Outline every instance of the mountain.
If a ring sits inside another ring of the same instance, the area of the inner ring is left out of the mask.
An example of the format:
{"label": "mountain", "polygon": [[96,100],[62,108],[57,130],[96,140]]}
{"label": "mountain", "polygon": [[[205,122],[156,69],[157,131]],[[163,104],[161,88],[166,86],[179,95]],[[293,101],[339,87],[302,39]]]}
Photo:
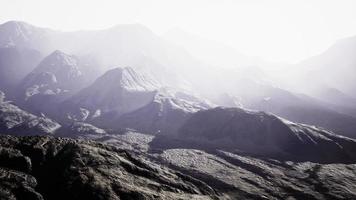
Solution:
{"label": "mountain", "polygon": [[270,157],[283,160],[310,161],[321,163],[340,162],[352,163],[356,161],[355,153],[356,151],[356,140],[351,139],[337,135],[329,131],[315,127],[301,124],[293,123],[280,118],[273,115],[262,112],[251,111],[235,108],[221,108],[217,108],[199,111],[186,121],[179,130],[176,137],[184,144],[190,144],[195,143],[201,148],[209,150],[217,149],[226,150],[232,152],[244,152],[251,155]]}
{"label": "mountain", "polygon": [[[163,134],[149,135],[130,130],[119,133],[94,133],[96,129],[90,128],[91,135],[84,134],[82,128],[80,134],[76,134],[80,139],[91,138],[105,144],[119,146],[134,152],[138,155],[142,152],[158,165],[164,165],[188,175],[206,183],[221,195],[221,199],[320,199],[353,199],[356,195],[353,191],[356,180],[353,174],[356,172],[354,156],[355,141],[344,137],[337,136],[324,130],[313,127],[297,124],[282,120],[286,126],[290,126],[305,143],[302,146],[304,162],[300,158],[299,148],[294,149],[283,144],[289,136],[290,131],[277,132],[275,126],[268,130],[272,137],[274,133],[287,134],[277,142],[275,146],[284,146],[291,151],[273,155],[268,152],[262,155],[255,152],[265,145],[258,143],[253,144],[252,151],[248,152],[214,141],[207,142],[204,138],[195,137],[196,130],[188,135],[171,135]],[[225,123],[227,128],[235,124],[241,126],[241,130],[247,132],[246,137],[256,139],[255,135],[262,123],[267,125],[279,118],[261,113],[250,112],[236,122],[220,115],[214,116],[224,124],[217,125],[222,129],[216,129],[215,135],[220,138],[229,135],[223,130]],[[192,123],[203,130],[209,129],[210,125],[216,126],[215,119],[201,124]],[[271,120],[265,120],[260,123],[253,120],[247,115],[253,115],[257,118],[265,115]],[[199,112],[188,118],[188,124]],[[234,138],[225,139],[233,144]],[[316,149],[325,148],[322,153]],[[245,122],[251,120],[251,126]],[[271,141],[263,137],[262,141]],[[320,152],[323,156],[318,160]],[[320,137],[319,133],[327,136]],[[266,133],[263,129],[262,136]]]}
{"label": "mountain", "polygon": [[[145,65],[158,79],[163,79],[167,82],[176,86],[182,87],[187,78],[182,77],[191,77],[191,71],[198,68],[205,66],[183,49],[163,39],[144,26],[139,24],[118,25],[108,29],[95,31],[84,31],[62,32],[33,26],[23,22],[11,21],[0,26],[0,33],[3,32],[0,36],[4,41],[2,46],[6,47],[11,43],[11,46],[31,48],[40,51],[43,55],[47,55],[53,51],[58,50],[81,57],[88,56],[95,58],[103,69],[107,70],[112,68],[112,66],[128,66]],[[12,43],[12,38],[20,31],[21,38]],[[170,76],[168,77],[166,72],[169,72]]]}
{"label": "mountain", "polygon": [[[225,83],[219,85],[225,85],[222,93],[217,93],[212,97],[208,97],[217,105],[228,107],[237,107],[268,112],[272,113],[294,122],[302,123],[322,127],[342,135],[353,138],[356,138],[356,132],[354,131],[356,128],[356,119],[353,115],[353,111],[350,107],[342,106],[336,106],[338,101],[334,100],[335,104],[331,104],[326,100],[319,99],[302,93],[297,93],[275,86],[268,82],[258,81],[262,79],[254,79],[247,75],[243,78],[239,78],[237,74],[235,79],[226,79]],[[339,95],[337,99],[342,98]]]}
{"label": "mountain", "polygon": [[24,22],[18,21],[9,21],[0,25],[0,48],[9,47],[16,47],[20,49],[33,49],[43,53],[49,50],[48,46],[52,42],[51,37],[52,31],[48,29],[43,28],[39,28]]}
{"label": "mountain", "polygon": [[55,131],[59,129],[61,125],[45,116],[37,116],[30,113],[22,109],[8,101],[5,101],[5,94],[0,91],[0,128],[1,134],[24,135],[50,135],[55,133]]}
{"label": "mountain", "polygon": [[67,110],[71,118],[81,121],[91,121],[101,127],[120,128],[131,128],[150,133],[165,132],[174,132],[187,117],[192,113],[201,109],[205,109],[210,107],[209,103],[205,102],[199,98],[181,91],[168,88],[163,88],[160,83],[148,75],[130,67],[118,68],[110,70],[95,81],[92,85],[75,95],[63,104],[66,109],[61,110]]}
{"label": "mountain", "polygon": [[196,99],[191,96],[186,95],[186,97],[183,97],[178,94],[171,94],[159,93],[155,95],[155,96],[152,102],[151,102],[145,106],[134,111],[123,115],[117,118],[110,119],[105,121],[112,127],[130,128],[146,133],[160,133],[165,135],[168,134],[174,134],[183,123],[194,113],[200,110],[204,110],[210,108],[212,105],[199,99]]}
{"label": "mountain", "polygon": [[141,74],[129,67],[124,68],[116,68],[108,71],[100,77],[92,84],[75,95],[67,101],[67,104],[71,105],[71,107],[83,108],[89,111],[91,115],[95,113],[99,113],[103,114],[112,113],[116,115],[121,115],[125,113],[130,112],[146,105],[151,102],[156,92],[161,86],[157,81]]}
{"label": "mountain", "polygon": [[77,92],[84,87],[91,83],[92,79],[96,78],[94,74],[85,68],[90,68],[92,63],[88,63],[80,59],[75,56],[66,54],[58,50],[56,50],[41,61],[38,66],[29,73],[21,82],[18,87],[19,87],[18,97],[21,104],[27,108],[34,112],[42,112],[50,114],[53,112],[53,108],[58,103],[66,99]]}
{"label": "mountain", "polygon": [[313,80],[313,84],[306,88],[312,92],[317,91],[316,96],[319,90],[324,90],[328,88],[334,88],[342,92],[351,97],[355,98],[356,88],[355,82],[356,74],[355,68],[356,62],[354,55],[356,51],[356,37],[350,37],[338,41],[322,53],[318,55],[305,60],[299,63],[295,66],[299,72],[294,74],[294,79],[299,79],[298,83],[305,87],[305,80]]}
{"label": "mountain", "polygon": [[324,87],[326,88],[321,88],[317,91],[315,91],[315,95],[314,96],[319,99],[319,100],[327,103],[327,106],[334,110],[351,116],[356,117],[356,98],[346,94],[343,92],[335,88],[328,88]]}
{"label": "mountain", "polygon": [[30,73],[25,77],[22,83],[22,87],[26,90],[26,99],[30,98],[33,95],[35,95],[44,91],[55,93],[59,92],[66,92],[63,90],[75,90],[81,87],[83,80],[83,75],[79,68],[79,63],[78,59],[73,56],[68,55],[62,52],[57,50],[52,53],[42,60],[40,64]]}

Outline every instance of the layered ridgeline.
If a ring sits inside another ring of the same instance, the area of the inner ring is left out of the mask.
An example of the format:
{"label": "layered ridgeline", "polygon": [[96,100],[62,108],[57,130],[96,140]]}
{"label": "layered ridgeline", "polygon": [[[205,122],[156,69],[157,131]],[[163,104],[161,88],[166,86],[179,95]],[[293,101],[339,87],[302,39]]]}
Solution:
{"label": "layered ridgeline", "polygon": [[[199,53],[193,49],[189,51],[160,37],[141,25],[122,25],[98,31],[61,32],[40,28],[21,22],[13,21],[0,25],[0,87],[7,95],[0,93],[0,134],[15,135],[48,135],[77,138],[76,140],[47,137],[26,137],[0,136],[0,199],[83,199],[228,199],[356,199],[355,186],[356,140],[336,134],[355,137],[354,99],[351,84],[344,85],[332,79],[326,86],[317,77],[314,82],[318,92],[298,90],[273,76],[258,66],[247,66],[239,66],[235,69],[219,70],[219,62]],[[351,52],[344,54],[329,53],[327,57],[340,56],[324,60],[324,64],[318,64],[319,72],[310,75],[323,76],[323,66],[334,66],[335,61],[342,57],[347,62],[342,69],[343,73],[351,72],[353,48],[343,48]],[[225,55],[221,65],[238,65],[238,61],[230,61],[235,55]],[[348,83],[354,78],[350,74],[346,78]],[[220,108],[224,105],[237,108]],[[246,109],[262,110],[266,112],[252,111]],[[277,85],[289,86],[284,88]]]}
{"label": "layered ridgeline", "polygon": [[[217,108],[195,113],[179,130],[176,136],[149,136],[132,131],[121,133],[110,133],[82,123],[71,126],[71,137],[77,136],[83,139],[95,139],[101,143],[90,142],[85,140],[59,139],[48,137],[22,137],[0,136],[0,166],[1,174],[0,195],[5,198],[22,199],[30,198],[37,199],[46,198],[55,199],[70,198],[108,199],[133,198],[156,199],[234,199],[238,198],[249,199],[350,199],[356,198],[355,187],[355,161],[356,141],[351,139],[339,136],[327,131],[313,127],[289,122],[268,114],[228,108]],[[171,170],[161,166],[168,165]]]}
{"label": "layered ridgeline", "polygon": [[99,72],[99,70],[95,70],[95,62],[89,62],[84,59],[80,59],[75,56],[66,54],[60,51],[56,50],[41,61],[38,66],[29,73],[21,82],[18,87],[17,100],[25,107],[35,112],[51,113],[58,103],[66,99],[77,92],[91,82],[95,78],[99,75],[94,74]]}
{"label": "layered ridgeline", "polygon": [[324,162],[339,162],[354,163],[356,160],[355,154],[356,150],[356,141],[348,138],[337,135],[329,131],[319,128],[302,124],[293,123],[273,115],[262,112],[251,111],[235,108],[217,108],[196,112],[190,119],[185,122],[179,130],[176,136],[177,140],[181,140],[182,144],[187,144],[199,147],[208,150],[222,149],[232,152],[243,152],[252,155],[270,157],[285,160]]}
{"label": "layered ridgeline", "polygon": [[67,55],[59,51],[55,51],[45,58],[43,60],[36,68],[25,77],[21,84],[21,86],[24,91],[24,99],[28,100],[32,98],[37,95],[52,95],[64,93],[73,90],[77,90],[82,87],[84,79],[83,75],[78,66],[79,62],[74,56]]}
{"label": "layered ridgeline", "polygon": [[169,43],[155,34],[147,28],[139,24],[125,25],[119,25],[106,30],[90,31],[66,32],[62,32],[33,26],[24,22],[14,21],[10,21],[0,26],[0,47],[14,47],[32,49],[39,51],[44,55],[48,55],[54,51],[58,50],[81,57],[84,56],[89,56],[100,62],[102,68],[109,69],[113,66],[135,66],[145,68],[167,83],[177,85],[184,87],[186,83],[178,78],[189,74],[190,71],[201,65],[199,62],[183,50],[183,49]]}
{"label": "layered ridgeline", "polygon": [[150,133],[161,132],[163,128],[165,132],[172,132],[193,113],[199,110],[210,108],[209,104],[192,95],[177,91],[173,89],[163,87],[160,83],[148,75],[137,71],[129,67],[124,68],[117,68],[110,70],[100,77],[91,85],[75,95],[62,104],[63,109],[69,118],[79,121],[89,121],[102,127],[117,128],[131,128]]}
{"label": "layered ridgeline", "polygon": [[355,68],[356,61],[354,57],[354,53],[356,50],[356,37],[351,37],[349,38],[341,39],[324,52],[314,57],[307,59],[297,65],[303,68],[303,70],[296,74],[302,76],[298,78],[308,79],[312,77],[314,80],[314,84],[309,89],[322,90],[328,88],[333,88],[337,89],[341,91],[347,95],[355,98],[356,87],[354,79],[356,78],[355,73],[356,73]]}
{"label": "layered ridgeline", "polygon": [[[294,122],[309,124],[314,125],[328,129],[345,136],[355,138],[356,122],[355,111],[349,107],[345,107],[347,104],[340,103],[341,106],[336,106],[326,102],[306,95],[301,93],[294,93],[284,89],[263,84],[247,79],[245,79],[233,82],[237,85],[236,90],[218,95],[213,101],[214,103],[228,107],[238,107],[268,112],[272,113]],[[329,96],[330,100],[333,94],[327,94],[326,92],[325,96]],[[248,88],[247,90],[239,89],[244,87]],[[345,97],[345,101],[347,101],[347,97]],[[333,101],[338,103],[338,100]]]}
{"label": "layered ridgeline", "polygon": [[[276,87],[276,85],[291,86],[283,81],[281,77],[275,77],[272,71],[263,70],[259,65],[273,65],[273,63],[258,62],[251,66],[242,55],[236,56],[236,52],[231,49],[232,55],[220,58],[225,59],[220,66],[219,62],[209,60],[212,52],[197,54],[197,50],[188,51],[183,48],[184,44],[178,40],[171,42],[155,34],[144,26],[136,24],[130,25],[120,25],[108,29],[95,31],[62,32],[36,27],[23,22],[11,21],[0,26],[0,47],[7,51],[11,48],[21,52],[26,51],[39,52],[40,55],[50,55],[42,63],[46,60],[52,60],[44,71],[40,71],[33,80],[27,76],[25,82],[30,82],[24,88],[22,84],[21,90],[29,90],[30,95],[36,93],[29,101],[21,105],[36,113],[43,112],[52,117],[55,112],[51,109],[58,104],[44,106],[40,106],[44,99],[50,98],[52,102],[67,100],[76,90],[80,86],[84,88],[89,86],[92,81],[107,70],[117,66],[130,66],[134,69],[140,71],[156,80],[164,87],[169,87],[203,97],[203,101],[212,101],[219,105],[225,105],[230,103],[223,97],[224,101],[216,101],[223,93],[234,98],[233,103],[227,106],[242,106],[246,108],[261,110],[279,115],[290,120],[308,124],[320,126],[350,137],[355,137],[354,129],[356,108],[352,97],[345,85],[335,83],[326,85],[321,83],[319,77],[331,77],[321,75],[330,69],[342,55],[343,61],[342,74],[353,74],[351,68],[353,60],[351,56],[354,49],[352,39],[340,42],[348,47],[342,48],[336,45],[330,49],[344,49],[347,53],[340,53],[341,50],[329,50],[337,53],[325,53],[329,59],[322,59],[325,55],[316,60],[325,60],[325,64],[309,64],[314,62],[303,62],[298,66],[286,67],[283,74],[294,82],[312,82],[306,86],[298,89],[301,94],[295,93],[286,88]],[[28,61],[29,65],[23,66],[19,64],[14,67],[10,65],[11,60],[3,59],[4,66],[0,66],[1,74],[14,74],[12,78],[8,75],[3,79],[5,83],[0,85],[4,91],[21,89],[10,87],[29,72],[39,72],[33,69],[36,65],[37,60]],[[69,76],[76,74],[83,74],[65,83],[60,81],[55,73],[49,69],[51,65],[57,66],[67,61],[71,61],[60,68],[69,69],[65,74]],[[317,92],[324,94],[330,88],[341,92],[324,95],[309,91],[311,85],[325,89]],[[203,40],[210,50],[219,49],[214,47],[222,45]],[[314,74],[316,78],[301,79],[305,73]],[[299,66],[317,66],[310,69],[319,69],[320,73],[309,72],[309,67],[300,67]],[[198,39],[190,37],[190,44],[202,42]],[[219,70],[219,67],[229,64],[231,69]],[[240,57],[245,62],[240,62],[230,59]],[[10,71],[16,68],[20,69],[25,68],[24,72],[17,69],[15,74]],[[83,78],[89,81],[82,85],[80,80]],[[56,54],[62,55],[62,60],[58,60]],[[103,69],[99,73],[91,69]],[[352,75],[348,75],[348,83],[352,79]],[[224,46],[224,51],[230,51],[228,47]],[[86,75],[88,68],[92,75]],[[110,108],[107,110],[114,110],[118,108]],[[65,84],[72,86],[68,89]],[[22,60],[15,58],[16,62]],[[344,94],[342,99],[339,94]],[[36,57],[31,55],[31,59]],[[17,74],[19,70],[22,74]]]}

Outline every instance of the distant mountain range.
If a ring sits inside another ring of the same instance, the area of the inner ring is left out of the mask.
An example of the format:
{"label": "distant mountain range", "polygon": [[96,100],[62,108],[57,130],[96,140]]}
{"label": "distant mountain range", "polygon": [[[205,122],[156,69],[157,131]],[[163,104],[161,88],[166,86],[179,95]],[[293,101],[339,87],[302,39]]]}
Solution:
{"label": "distant mountain range", "polygon": [[[0,198],[12,195],[19,200],[21,195],[30,194],[36,199],[51,198],[74,198],[73,190],[82,192],[75,198],[110,199],[174,199],[178,198],[185,199],[351,199],[356,198],[355,188],[356,138],[356,61],[354,57],[356,50],[356,38],[350,38],[339,41],[324,53],[297,64],[279,68],[283,75],[275,75],[272,70],[268,70],[262,65],[275,65],[239,54],[232,48],[179,31],[160,37],[140,24],[120,25],[105,30],[91,31],[63,32],[37,27],[20,21],[11,21],[0,25],[0,134],[11,136],[0,136]],[[60,195],[55,197],[54,189],[57,183],[49,183],[48,174],[58,179],[60,172],[72,176],[61,180]],[[174,170],[158,169],[162,164]],[[54,137],[69,137],[80,140],[64,139]],[[57,163],[63,167],[58,172]],[[24,176],[26,181],[17,181]],[[111,146],[117,146],[124,150],[119,150]],[[148,165],[158,165],[154,169]],[[39,172],[48,170],[45,175]]]}

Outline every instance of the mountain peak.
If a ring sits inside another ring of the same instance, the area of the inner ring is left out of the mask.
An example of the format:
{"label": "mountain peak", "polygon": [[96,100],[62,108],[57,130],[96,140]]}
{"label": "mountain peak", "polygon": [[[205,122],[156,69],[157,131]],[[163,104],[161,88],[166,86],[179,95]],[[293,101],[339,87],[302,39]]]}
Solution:
{"label": "mountain peak", "polygon": [[73,55],[67,54],[62,51],[58,50],[56,50],[54,51],[45,58],[45,60],[48,59],[54,61],[61,61],[66,63],[70,65],[75,65],[73,64],[77,62],[74,60],[77,60],[75,56]]}
{"label": "mountain peak", "polygon": [[[82,73],[79,68],[79,60],[74,56],[66,54],[62,51],[56,50],[41,61],[41,63],[26,77],[24,81],[25,85],[25,88],[39,81],[43,84],[43,80],[47,80],[46,83],[56,83],[58,82],[67,86],[64,88],[69,88],[73,87],[72,83],[73,84],[77,83],[80,78],[78,77],[82,77]],[[52,81],[47,82],[51,79]]]}
{"label": "mountain peak", "polygon": [[33,26],[23,21],[10,20],[12,21],[8,21],[0,25],[2,27],[10,27],[14,28],[19,27],[31,27]]}
{"label": "mountain peak", "polygon": [[97,83],[102,83],[106,85],[117,85],[117,83],[119,83],[119,87],[121,87],[127,90],[134,91],[152,91],[158,89],[160,84],[155,80],[148,75],[147,74],[143,74],[135,70],[134,68],[130,67],[125,67],[123,68],[115,68],[108,71],[100,78],[99,78]]}
{"label": "mountain peak", "polygon": [[9,21],[0,25],[0,47],[12,47],[14,46],[22,48],[27,48],[39,50],[45,50],[45,44],[48,40],[47,29],[39,28],[25,22],[19,21]]}
{"label": "mountain peak", "polygon": [[62,67],[69,66],[77,68],[78,63],[78,59],[75,56],[67,54],[59,50],[56,50],[49,55],[41,62],[36,70],[41,70],[39,71],[48,70],[51,68],[56,71],[58,67]]}

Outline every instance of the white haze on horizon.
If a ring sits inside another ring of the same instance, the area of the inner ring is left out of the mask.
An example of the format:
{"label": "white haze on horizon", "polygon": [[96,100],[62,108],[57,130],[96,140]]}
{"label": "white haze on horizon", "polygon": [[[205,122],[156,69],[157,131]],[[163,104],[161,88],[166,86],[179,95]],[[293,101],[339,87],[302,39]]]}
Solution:
{"label": "white haze on horizon", "polygon": [[162,35],[173,29],[178,28],[202,37],[217,41],[232,47],[243,54],[255,57],[259,57],[267,61],[295,63],[322,52],[337,40],[349,36],[356,35],[356,11],[356,2],[351,0],[335,0],[331,1],[315,0],[284,1],[280,0],[265,1],[259,0],[242,0],[238,1],[226,0],[221,1],[215,0],[195,0],[191,1],[185,0],[176,1],[164,0],[154,0],[150,1],[136,0],[127,1],[119,0],[75,0],[64,0],[58,1],[36,0],[31,1],[21,0],[0,0],[1,4],[0,11],[0,24],[10,20],[21,20],[39,26],[52,28],[65,31],[88,29],[103,29],[119,24],[139,23],[148,27],[156,33]]}

